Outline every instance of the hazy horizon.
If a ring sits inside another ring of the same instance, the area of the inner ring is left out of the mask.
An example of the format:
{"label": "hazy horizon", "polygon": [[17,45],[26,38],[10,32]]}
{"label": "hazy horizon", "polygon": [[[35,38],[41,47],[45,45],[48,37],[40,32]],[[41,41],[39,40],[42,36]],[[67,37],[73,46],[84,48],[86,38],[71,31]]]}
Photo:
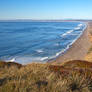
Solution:
{"label": "hazy horizon", "polygon": [[73,21],[80,20],[92,20],[92,19],[72,19],[68,18],[70,19],[67,18],[65,19],[0,19],[0,21],[28,21],[26,20],[31,21],[70,21],[75,20]]}

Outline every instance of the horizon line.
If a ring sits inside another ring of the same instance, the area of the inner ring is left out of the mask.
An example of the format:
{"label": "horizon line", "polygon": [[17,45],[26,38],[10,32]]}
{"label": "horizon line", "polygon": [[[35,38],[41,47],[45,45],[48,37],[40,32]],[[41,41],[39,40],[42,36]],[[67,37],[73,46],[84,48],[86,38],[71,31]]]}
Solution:
{"label": "horizon line", "polygon": [[0,21],[76,21],[81,20],[79,21],[83,20],[86,21],[87,20],[92,21],[92,19],[77,19],[68,18],[64,19],[0,19]]}

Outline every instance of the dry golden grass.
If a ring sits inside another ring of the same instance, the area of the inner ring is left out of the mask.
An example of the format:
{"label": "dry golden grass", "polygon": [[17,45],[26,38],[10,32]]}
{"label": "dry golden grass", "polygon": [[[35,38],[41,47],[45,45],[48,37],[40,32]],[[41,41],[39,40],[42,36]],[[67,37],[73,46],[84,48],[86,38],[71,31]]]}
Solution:
{"label": "dry golden grass", "polygon": [[[92,63],[90,63],[86,61],[81,61],[77,60],[75,61],[71,61],[59,66],[58,65],[42,64],[33,63],[28,65],[23,66],[19,64],[15,63],[6,63],[4,62],[0,63],[0,92],[92,92],[92,72],[91,67],[92,69]],[[5,63],[5,67],[4,65]],[[22,67],[19,67],[20,66]]]}
{"label": "dry golden grass", "polygon": [[88,62],[92,62],[92,52],[91,52],[87,54],[85,58],[85,60],[90,61]]}
{"label": "dry golden grass", "polygon": [[[87,54],[84,59],[90,62],[92,62],[92,46],[91,46]],[[90,40],[91,44],[92,42],[92,23],[89,23],[89,27],[88,25],[89,29],[88,31],[89,33],[88,35]]]}
{"label": "dry golden grass", "polygon": [[74,61],[65,62],[63,65],[63,67],[68,68],[88,68],[86,69],[92,68],[92,63],[87,61],[81,60],[72,60]]}

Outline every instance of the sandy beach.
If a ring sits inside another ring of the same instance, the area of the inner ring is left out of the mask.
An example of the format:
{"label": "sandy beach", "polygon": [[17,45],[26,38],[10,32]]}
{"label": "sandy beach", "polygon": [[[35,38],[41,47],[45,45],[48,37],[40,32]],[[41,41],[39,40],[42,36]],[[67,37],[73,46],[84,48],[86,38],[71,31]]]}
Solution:
{"label": "sandy beach", "polygon": [[71,60],[85,60],[85,56],[86,56],[88,51],[91,46],[91,42],[89,37],[89,33],[91,29],[91,26],[92,22],[87,22],[89,21],[86,22],[88,25],[86,29],[83,33],[75,42],[76,43],[72,43],[74,44],[66,51],[68,52],[66,52],[61,56],[58,57],[54,60],[50,62],[53,62],[55,64],[62,63],[60,62],[65,62]]}

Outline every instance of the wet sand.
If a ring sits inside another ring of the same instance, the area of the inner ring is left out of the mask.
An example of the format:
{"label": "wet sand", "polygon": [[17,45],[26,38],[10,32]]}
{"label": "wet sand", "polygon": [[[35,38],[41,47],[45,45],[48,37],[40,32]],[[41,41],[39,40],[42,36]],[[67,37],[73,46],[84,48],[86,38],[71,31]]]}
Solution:
{"label": "wet sand", "polygon": [[85,55],[86,56],[89,49],[91,45],[91,43],[89,37],[89,32],[91,27],[90,27],[92,23],[92,22],[85,22],[88,24],[87,27],[83,33],[78,39],[79,40],[74,41],[76,42],[74,43],[73,44],[67,51],[68,52],[66,52],[62,55],[57,57],[55,60],[49,61],[50,62],[56,64],[63,62],[65,62],[71,60],[84,60]]}

